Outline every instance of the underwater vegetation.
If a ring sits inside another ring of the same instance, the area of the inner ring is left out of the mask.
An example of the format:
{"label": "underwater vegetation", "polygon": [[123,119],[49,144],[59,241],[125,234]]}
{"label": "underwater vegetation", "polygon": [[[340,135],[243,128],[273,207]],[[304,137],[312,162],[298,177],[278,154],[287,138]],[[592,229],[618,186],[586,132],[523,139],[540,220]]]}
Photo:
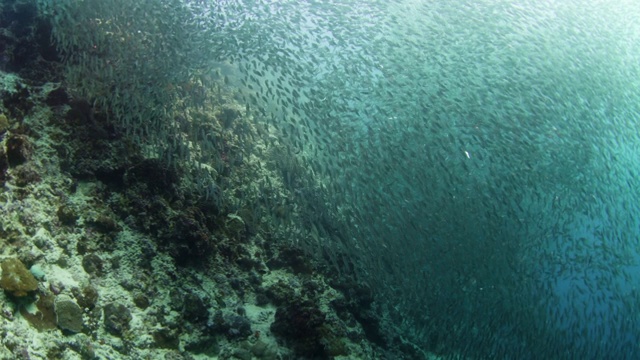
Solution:
{"label": "underwater vegetation", "polygon": [[0,2],[0,206],[1,322],[0,359],[203,358],[238,359],[516,359],[638,358],[638,230],[639,66],[640,8],[632,2],[446,1],[341,1],[306,2],[153,0],[147,1],[7,0]]}

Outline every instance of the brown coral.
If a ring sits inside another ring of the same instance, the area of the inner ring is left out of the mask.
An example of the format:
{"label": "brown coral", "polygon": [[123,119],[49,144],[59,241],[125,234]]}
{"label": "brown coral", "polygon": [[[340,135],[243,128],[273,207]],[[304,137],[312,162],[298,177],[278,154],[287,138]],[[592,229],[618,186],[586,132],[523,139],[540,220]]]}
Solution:
{"label": "brown coral", "polygon": [[1,265],[2,273],[0,280],[0,287],[15,297],[23,297],[29,294],[27,292],[35,291],[38,287],[38,283],[36,279],[21,261],[15,258],[11,258],[3,261]]}

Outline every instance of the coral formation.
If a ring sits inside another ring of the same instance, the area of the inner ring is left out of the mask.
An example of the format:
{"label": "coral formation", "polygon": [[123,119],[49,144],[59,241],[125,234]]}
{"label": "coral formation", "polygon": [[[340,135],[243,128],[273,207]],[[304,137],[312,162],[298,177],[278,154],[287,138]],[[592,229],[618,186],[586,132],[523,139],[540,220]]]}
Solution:
{"label": "coral formation", "polygon": [[132,319],[131,314],[127,307],[122,304],[109,303],[104,306],[104,322],[105,330],[114,335],[118,336],[122,336],[125,331],[129,329],[129,324]]}
{"label": "coral formation", "polygon": [[33,275],[19,259],[15,258],[4,259],[1,264],[2,274],[0,278],[0,288],[12,295],[16,297],[24,297],[38,288],[38,282]]}
{"label": "coral formation", "polygon": [[83,331],[83,309],[74,301],[70,297],[61,296],[56,298],[54,305],[57,326],[66,331],[77,333]]}
{"label": "coral formation", "polygon": [[10,167],[15,167],[19,165],[23,164],[29,160],[32,155],[33,148],[28,138],[24,135],[12,134],[7,138],[6,143],[6,154],[8,162]]}
{"label": "coral formation", "polygon": [[[381,351],[366,340],[365,331],[355,319],[355,306],[332,307],[332,303],[344,297],[330,284],[307,250],[293,242],[299,236],[307,236],[310,216],[316,216],[301,198],[309,199],[319,208],[321,202],[312,189],[318,184],[282,144],[276,144],[273,129],[257,127],[251,112],[223,88],[222,79],[173,85],[172,106],[177,106],[191,98],[203,100],[198,106],[167,114],[176,121],[170,139],[177,144],[173,154],[142,140],[149,132],[124,128],[122,110],[89,96],[80,96],[74,87],[46,81],[65,77],[58,62],[33,72],[12,62],[17,52],[3,65],[30,77],[30,83],[17,76],[0,73],[9,85],[0,94],[0,110],[9,124],[0,130],[0,211],[3,219],[0,229],[3,255],[1,286],[9,296],[0,298],[3,320],[0,331],[7,336],[0,341],[0,360],[44,357],[52,359],[137,359],[144,358],[189,359],[198,356],[223,359],[370,358]],[[15,40],[5,46],[24,54],[36,52],[56,62],[37,41],[50,32],[41,24],[33,24],[22,34],[29,45],[18,49]],[[17,258],[32,266],[37,280]],[[25,18],[38,22],[23,8]],[[52,73],[38,77],[41,69]]]}

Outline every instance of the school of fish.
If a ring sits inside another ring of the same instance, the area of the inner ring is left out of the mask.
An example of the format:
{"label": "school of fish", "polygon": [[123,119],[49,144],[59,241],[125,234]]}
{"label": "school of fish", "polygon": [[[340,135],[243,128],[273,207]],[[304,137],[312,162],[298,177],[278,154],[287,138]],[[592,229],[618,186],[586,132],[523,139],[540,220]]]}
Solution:
{"label": "school of fish", "polygon": [[[488,359],[631,359],[640,357],[640,276],[640,159],[640,22],[640,3],[629,1],[508,1],[504,0],[450,1],[405,0],[251,1],[157,0],[132,4],[122,0],[101,1],[90,10],[113,14],[112,21],[91,20],[89,25],[107,29],[92,39],[68,30],[74,10],[90,11],[71,0],[39,1],[40,7],[57,17],[54,35],[63,49],[87,48],[84,52],[69,51],[67,55],[80,69],[75,80],[92,93],[109,91],[111,83],[127,81],[127,93],[110,93],[109,103],[136,137],[157,137],[173,152],[178,148],[167,145],[173,124],[141,122],[140,118],[159,119],[172,99],[153,83],[185,77],[220,75],[229,88],[234,88],[254,120],[287,146],[322,185],[322,197],[341,224],[312,223],[313,230],[331,241],[317,246],[338,271],[352,273],[374,291],[379,311],[394,321],[406,337],[425,349],[449,358]],[[123,42],[140,48],[140,57],[115,56]],[[102,51],[128,62],[100,63],[91,53]],[[120,24],[143,24],[135,31]],[[109,46],[91,48],[91,41]],[[81,75],[94,71],[100,78]]]}

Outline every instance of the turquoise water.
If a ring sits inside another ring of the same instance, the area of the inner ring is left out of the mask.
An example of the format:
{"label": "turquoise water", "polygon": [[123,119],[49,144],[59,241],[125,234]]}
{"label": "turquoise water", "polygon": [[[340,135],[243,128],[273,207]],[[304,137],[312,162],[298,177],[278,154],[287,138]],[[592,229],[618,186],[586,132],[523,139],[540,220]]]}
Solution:
{"label": "turquoise water", "polygon": [[[221,44],[221,59],[240,64],[238,78],[255,89],[256,103],[275,115],[276,121],[329,184],[335,204],[344,206],[344,220],[352,227],[346,246],[363,280],[370,283],[382,301],[380,308],[402,328],[406,336],[429,350],[449,356],[500,358],[634,358],[638,356],[637,284],[638,205],[638,38],[640,30],[633,20],[640,10],[634,3],[562,1],[401,2],[345,2],[237,4],[220,28],[235,40],[234,45]],[[271,97],[270,89],[283,89]]]}
{"label": "turquoise water", "polygon": [[363,244],[364,277],[372,277],[377,291],[389,300],[386,308],[410,337],[434,352],[492,358],[634,358],[638,356],[637,284],[638,205],[638,53],[635,44],[639,33],[631,14],[638,14],[638,5],[600,2],[519,2],[398,2],[381,9],[372,4],[349,7],[347,13],[306,15],[328,25],[335,21],[342,33],[329,26],[337,44],[323,46],[323,32],[312,29],[298,29],[307,40],[295,43],[301,54],[291,56],[309,78],[300,85],[320,94],[308,100],[314,110],[304,114],[331,139],[324,162],[335,169],[330,180],[340,185],[335,201],[354,205],[354,237]]}
{"label": "turquoise water", "polygon": [[[214,72],[220,64],[228,85],[237,89],[258,123],[272,125],[325,186],[329,202],[346,230],[333,237],[336,243],[322,244],[328,254],[346,252],[349,260],[338,270],[355,273],[358,279],[370,285],[378,300],[377,310],[395,322],[406,338],[430,351],[451,357],[525,359],[547,358],[640,358],[638,309],[639,231],[640,79],[639,75],[640,3],[629,1],[280,1],[204,1],[171,2],[191,16],[166,22],[167,26],[190,28],[179,33],[183,41],[163,43],[157,51],[176,46],[187,55],[170,67],[194,66]],[[141,10],[141,17],[167,16]]]}
{"label": "turquoise water", "polygon": [[[320,134],[299,146],[329,174],[336,202],[352,206],[347,218],[353,227],[351,250],[361,267],[361,274],[388,303],[383,306],[411,338],[435,352],[493,358],[633,358],[638,357],[637,278],[638,260],[638,157],[638,27],[632,21],[640,9],[634,3],[580,2],[483,2],[430,2],[287,4],[251,10],[263,39],[246,51],[247,73],[263,69],[298,92],[287,97],[292,103],[281,108],[283,121],[294,123],[298,137],[317,126]],[[301,115],[292,110],[301,107]]]}

